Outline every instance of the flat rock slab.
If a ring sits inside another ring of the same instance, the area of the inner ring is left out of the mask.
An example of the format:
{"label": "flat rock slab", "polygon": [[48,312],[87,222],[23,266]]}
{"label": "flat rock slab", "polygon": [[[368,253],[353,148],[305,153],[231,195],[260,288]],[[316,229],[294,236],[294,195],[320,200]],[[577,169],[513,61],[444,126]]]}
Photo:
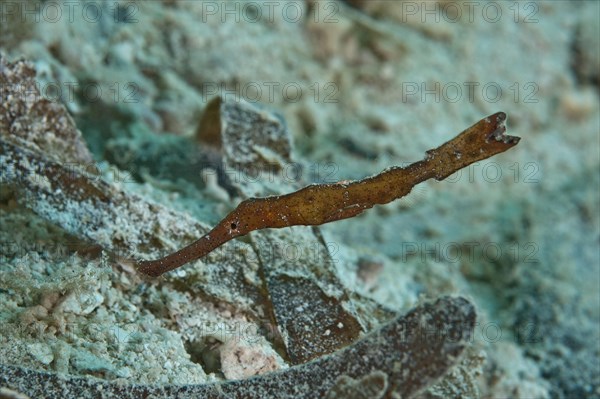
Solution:
{"label": "flat rock slab", "polygon": [[432,303],[425,303],[367,335],[356,343],[334,353],[288,369],[248,379],[215,384],[172,386],[151,386],[133,385],[82,378],[75,378],[42,372],[31,371],[13,366],[0,366],[0,385],[32,397],[127,398],[161,398],[165,397],[192,398],[306,398],[325,397],[370,398],[410,397],[422,391],[448,372],[451,367],[459,362],[463,351],[472,338],[476,315],[473,305],[462,297],[443,297]]}

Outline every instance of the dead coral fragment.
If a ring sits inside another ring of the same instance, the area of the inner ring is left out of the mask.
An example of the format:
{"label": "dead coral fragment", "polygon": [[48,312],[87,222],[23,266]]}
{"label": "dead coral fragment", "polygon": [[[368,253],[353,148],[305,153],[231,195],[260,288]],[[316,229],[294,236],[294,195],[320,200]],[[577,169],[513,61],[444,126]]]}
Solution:
{"label": "dead coral fragment", "polygon": [[[349,291],[340,280],[337,267],[318,227],[310,229],[295,227],[284,229],[266,229],[254,232],[250,241],[259,261],[262,279],[270,300],[269,312],[273,325],[278,326],[274,345],[284,351],[286,361],[291,364],[305,363],[320,356],[334,352],[357,341],[361,335],[374,328],[374,320],[378,323],[391,320],[396,314],[369,299]],[[216,96],[207,106],[199,128],[197,137],[204,147],[211,146],[220,154],[223,166],[228,170],[235,170],[253,176],[257,171],[268,174],[269,178],[252,184],[248,179],[231,179],[231,185],[244,199],[255,197],[257,192],[267,192],[273,195],[281,195],[299,189],[282,173],[292,160],[290,135],[284,119],[261,105]],[[286,248],[293,248],[297,255],[290,256]],[[233,270],[248,269],[246,264]]]}
{"label": "dead coral fragment", "polygon": [[505,151],[517,144],[521,138],[505,135],[506,114],[499,112],[481,120],[448,142],[435,149],[427,151],[427,157],[404,168],[394,167],[387,169],[380,174],[357,181],[345,181],[332,184],[311,185],[290,194],[260,198],[250,198],[244,201],[207,234],[192,244],[159,260],[138,262],[138,271],[151,276],[158,276],[205,255],[229,240],[264,228],[280,228],[298,225],[318,225],[355,216],[378,204],[385,204],[408,194],[415,185],[431,178],[442,180],[457,171],[475,162]]}
{"label": "dead coral fragment", "polygon": [[0,53],[0,137],[5,140],[18,146],[39,153],[43,153],[55,161],[66,162],[91,163],[93,159],[71,117],[62,105],[45,99],[38,90],[38,85],[35,80],[35,70],[31,64],[23,60],[12,63],[8,63]]}
{"label": "dead coral fragment", "polygon": [[[35,397],[47,396],[50,391],[53,396],[60,397],[76,391],[81,397],[96,397],[99,391],[107,397],[132,398],[155,396],[166,397],[252,398],[278,397],[299,399],[320,397],[333,398],[351,392],[350,398],[390,398],[395,397],[410,398],[421,392],[447,373],[449,369],[459,362],[463,351],[471,339],[476,317],[473,306],[464,298],[444,297],[435,302],[422,305],[367,335],[357,342],[330,355],[323,356],[314,361],[282,371],[267,374],[248,379],[215,384],[178,386],[152,386],[126,385],[104,381],[68,377],[30,371],[17,367],[0,365],[0,384]],[[358,392],[354,389],[360,381],[362,385]]]}

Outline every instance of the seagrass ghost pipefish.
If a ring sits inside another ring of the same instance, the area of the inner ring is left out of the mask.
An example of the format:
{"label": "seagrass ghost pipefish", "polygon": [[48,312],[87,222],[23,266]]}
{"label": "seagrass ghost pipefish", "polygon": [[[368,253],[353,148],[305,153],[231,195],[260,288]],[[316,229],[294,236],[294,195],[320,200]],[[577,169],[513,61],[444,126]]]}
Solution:
{"label": "seagrass ghost pipefish", "polygon": [[288,194],[261,198],[249,198],[242,202],[208,233],[188,246],[160,259],[138,262],[136,266],[141,273],[155,277],[202,257],[230,240],[247,234],[253,231],[268,228],[280,228],[298,225],[318,225],[353,217],[378,204],[385,204],[408,194],[415,185],[431,178],[440,181],[457,171],[475,162],[505,151],[516,145],[521,138],[506,135],[506,114],[501,111],[481,120],[461,133],[453,139],[434,149],[427,151],[425,159],[404,167],[391,167],[376,175],[355,181],[345,181],[329,184],[313,184]]}

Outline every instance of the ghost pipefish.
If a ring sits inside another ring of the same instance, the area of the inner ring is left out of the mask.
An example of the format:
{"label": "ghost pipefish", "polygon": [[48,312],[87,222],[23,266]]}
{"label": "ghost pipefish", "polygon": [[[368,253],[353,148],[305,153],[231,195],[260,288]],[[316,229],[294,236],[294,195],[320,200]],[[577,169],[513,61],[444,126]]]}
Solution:
{"label": "ghost pipefish", "polygon": [[506,114],[501,111],[481,120],[441,146],[426,152],[426,158],[404,167],[391,167],[378,174],[361,180],[340,182],[327,184],[312,184],[289,194],[259,198],[250,198],[243,201],[208,233],[193,243],[165,257],[155,260],[137,262],[136,267],[141,273],[155,277],[202,257],[226,242],[254,231],[267,228],[281,228],[299,225],[318,225],[353,217],[378,204],[385,204],[407,195],[415,185],[431,178],[441,181],[455,172],[475,162],[503,152],[518,144],[520,137],[506,135]]}

